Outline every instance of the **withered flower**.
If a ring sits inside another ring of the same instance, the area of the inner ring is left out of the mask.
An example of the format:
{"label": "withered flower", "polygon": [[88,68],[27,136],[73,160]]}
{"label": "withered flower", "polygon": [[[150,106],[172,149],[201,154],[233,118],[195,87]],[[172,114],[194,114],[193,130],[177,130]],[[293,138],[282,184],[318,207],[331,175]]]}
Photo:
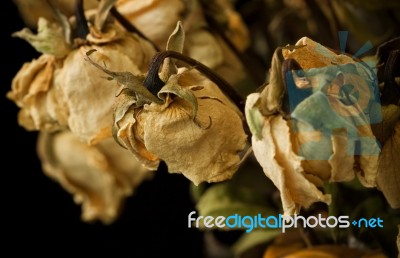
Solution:
{"label": "withered flower", "polygon": [[[144,76],[123,72],[113,72],[96,64],[89,57],[94,52],[88,52],[88,60],[122,85],[119,91],[114,110],[114,136],[119,143],[131,150],[136,157],[148,168],[153,170],[157,168],[160,160],[165,161],[170,172],[181,173],[197,185],[202,182],[216,182],[229,179],[238,168],[240,161],[238,153],[244,149],[246,144],[246,136],[243,129],[241,111],[221,91],[216,84],[194,69],[176,68],[174,62],[169,58],[165,59],[160,75],[164,82],[158,78],[162,84],[160,89],[152,89],[155,83],[151,81],[149,89],[144,86],[153,72],[158,73],[158,67],[151,68],[145,80]],[[182,26],[179,22],[177,27],[167,42],[167,50],[182,51],[184,35]],[[152,66],[157,65],[154,60]]]}
{"label": "withered flower", "polygon": [[116,5],[119,11],[147,37],[157,45],[159,49],[165,49],[169,34],[173,29],[178,21],[182,21],[186,34],[186,43],[183,50],[183,53],[199,61],[215,71],[232,85],[236,85],[246,78],[245,69],[238,58],[226,43],[216,32],[212,32],[214,26],[210,25],[211,30],[206,27],[208,26],[204,13],[207,12],[213,15],[215,20],[223,24],[223,29],[226,36],[238,51],[243,51],[248,47],[249,43],[248,31],[246,26],[240,16],[235,10],[230,1],[220,0],[212,4],[219,11],[211,10],[203,10],[200,1],[166,0],[119,0]]}
{"label": "withered flower", "polygon": [[144,72],[151,58],[155,52],[154,48],[145,40],[134,34],[123,31],[113,24],[103,21],[102,27],[98,28],[93,24],[99,19],[94,19],[89,28],[89,33],[83,42],[77,45],[76,40],[72,42],[64,37],[64,32],[69,30],[59,24],[51,24],[42,19],[38,22],[40,26],[37,36],[26,29],[14,35],[24,38],[39,51],[45,53],[38,60],[25,64],[15,77],[12,84],[12,91],[8,93],[8,97],[17,103],[21,109],[19,117],[19,124],[30,130],[57,130],[63,128],[68,128],[83,140],[93,144],[111,136],[112,107],[116,90],[99,74],[98,70],[83,60],[86,52],[95,46],[98,51],[98,61],[121,70],[128,70],[138,73]]}
{"label": "withered flower", "polygon": [[68,131],[62,131],[55,134],[41,133],[38,142],[38,151],[45,174],[57,182],[65,189],[74,196],[74,201],[78,204],[82,204],[82,220],[87,221],[101,220],[104,223],[110,223],[114,221],[119,214],[121,206],[125,198],[131,195],[136,187],[144,180],[152,175],[149,171],[144,168],[140,163],[133,159],[130,152],[122,148],[111,138],[102,141],[95,145],[88,145],[82,142],[72,133]]}
{"label": "withered flower", "polygon": [[[356,174],[365,187],[375,187],[377,174],[380,147],[371,129],[371,124],[380,122],[382,118],[380,107],[377,81],[372,70],[366,64],[358,62],[345,55],[339,55],[307,38],[302,38],[295,46],[278,49],[275,53],[272,64],[269,85],[260,93],[255,93],[248,96],[246,106],[246,117],[253,135],[252,142],[255,156],[264,169],[265,174],[273,181],[280,191],[285,215],[298,214],[300,207],[309,207],[312,203],[320,201],[330,203],[330,196],[323,193],[317,188],[323,186],[324,181],[334,182],[351,181]],[[285,60],[282,65],[279,58],[281,51]]]}

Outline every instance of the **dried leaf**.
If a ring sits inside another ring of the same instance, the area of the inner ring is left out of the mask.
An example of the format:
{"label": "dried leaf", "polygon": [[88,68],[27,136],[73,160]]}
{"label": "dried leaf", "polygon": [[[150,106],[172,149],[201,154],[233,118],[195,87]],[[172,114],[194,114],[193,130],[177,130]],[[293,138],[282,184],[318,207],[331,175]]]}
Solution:
{"label": "dried leaf", "polygon": [[96,145],[89,146],[82,142],[70,132],[66,131],[51,135],[42,133],[39,138],[38,145],[38,150],[40,158],[42,162],[44,172],[63,187],[74,196],[74,201],[78,204],[82,204],[82,219],[85,221],[99,220],[106,224],[112,223],[116,219],[119,214],[121,206],[125,198],[133,194],[133,189],[152,174],[143,168],[138,162],[131,158],[131,154],[117,145],[112,139],[105,140]]}
{"label": "dried leaf", "polygon": [[104,0],[100,1],[94,22],[95,27],[98,31],[102,31],[103,28],[106,23],[109,13],[111,9],[117,1],[118,0]]}
{"label": "dried leaf", "polygon": [[37,35],[33,34],[30,29],[26,28],[18,32],[11,34],[15,37],[19,37],[27,41],[39,52],[46,54],[52,55],[58,58],[61,58],[68,54],[71,50],[71,46],[67,44],[67,40],[64,36],[63,30],[61,26],[55,23],[51,24],[44,18],[39,18],[38,23],[38,31]]}
{"label": "dried leaf", "polygon": [[274,53],[273,58],[271,62],[271,67],[269,77],[269,83],[265,89],[263,90],[261,94],[259,107],[260,111],[263,115],[268,115],[276,113],[281,111],[282,101],[285,92],[284,85],[281,68],[282,67],[282,63],[279,58],[279,52],[282,51],[278,49]]}
{"label": "dried leaf", "polygon": [[[166,50],[169,50],[181,53],[183,52],[184,43],[185,39],[185,35],[182,24],[179,20],[177,26],[168,39]],[[160,73],[160,77],[162,81],[166,82],[171,75],[177,73],[177,68],[175,65],[175,61],[167,57],[164,61],[162,69]]]}

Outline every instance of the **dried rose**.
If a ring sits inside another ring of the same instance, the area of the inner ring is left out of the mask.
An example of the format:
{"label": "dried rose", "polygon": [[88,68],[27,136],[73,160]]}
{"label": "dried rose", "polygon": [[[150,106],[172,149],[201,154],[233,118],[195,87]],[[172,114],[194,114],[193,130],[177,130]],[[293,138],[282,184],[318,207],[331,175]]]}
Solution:
{"label": "dried rose", "polygon": [[[217,85],[195,70],[182,68],[177,70],[172,60],[166,59],[160,75],[165,80],[164,85],[154,97],[144,85],[144,76],[125,73],[112,72],[88,60],[123,85],[117,96],[114,114],[114,136],[118,142],[130,149],[137,158],[149,169],[157,169],[160,160],[164,160],[170,172],[182,173],[197,185],[202,182],[215,182],[229,179],[237,169],[240,162],[239,152],[245,148],[246,142],[246,136],[243,129],[241,111],[218,89]],[[179,22],[177,28],[169,39],[167,49],[180,51],[183,47],[183,29]]]}
{"label": "dried rose", "polygon": [[38,151],[45,174],[57,182],[70,193],[74,196],[74,201],[78,204],[82,204],[82,220],[87,221],[101,220],[105,224],[113,222],[119,214],[121,207],[125,198],[131,195],[136,187],[144,180],[150,177],[153,174],[147,170],[139,163],[133,159],[131,153],[118,146],[112,138],[104,140],[95,145],[88,145],[82,142],[72,133],[68,131],[63,131],[53,134],[41,133],[38,142]]}
{"label": "dried rose", "polygon": [[[55,9],[57,9],[67,16],[71,16],[74,15],[75,1],[69,0],[12,0],[17,6],[20,14],[23,19],[28,27],[34,28],[38,25],[38,21],[40,17],[42,17],[51,22],[57,22],[58,16]],[[95,8],[98,4],[98,0],[84,0],[84,4],[85,10]]]}
{"label": "dried rose", "polygon": [[[245,79],[245,70],[239,60],[227,45],[222,38],[217,35],[206,28],[207,24],[203,13],[205,12],[198,1],[168,0],[119,0],[117,3],[118,10],[145,35],[158,46],[159,49],[165,49],[167,40],[176,23],[181,20],[186,32],[186,42],[183,53],[197,60],[213,69],[232,85],[237,85],[240,81]],[[248,31],[240,16],[234,9],[231,3],[226,1],[218,1],[215,7],[218,11],[207,11],[217,17],[215,19],[225,25],[224,27],[226,35],[240,52],[244,50],[249,46]]]}
{"label": "dried rose", "polygon": [[[110,23],[104,23],[101,29],[90,25],[90,32],[86,38],[86,44],[78,46],[71,45],[69,51],[60,51],[66,47],[51,39],[47,30],[40,30],[39,35],[35,36],[25,30],[16,35],[23,37],[36,46],[38,50],[46,51],[49,55],[44,55],[37,60],[25,65],[13,80],[12,91],[8,93],[8,97],[16,102],[21,108],[19,119],[20,124],[30,130],[56,130],[62,128],[68,128],[83,140],[91,143],[95,143],[105,138],[111,137],[112,109],[116,89],[111,86],[102,78],[97,69],[83,61],[85,54],[90,48],[95,47],[98,51],[98,61],[121,70],[127,69],[136,73],[143,73],[155,51],[151,44],[134,34],[123,31]],[[54,39],[54,33],[59,32],[57,39],[62,39],[61,30],[54,29],[57,24],[51,24]],[[101,53],[111,54],[106,56]]]}
{"label": "dried rose", "polygon": [[[286,60],[282,65],[278,57],[280,50],[275,53],[272,64],[269,84],[261,94],[257,93],[248,96],[246,106],[246,118],[253,134],[252,142],[255,155],[267,175],[280,190],[284,213],[290,215],[299,212],[300,207],[309,207],[312,203],[320,201],[330,203],[330,196],[322,193],[317,187],[322,187],[324,181],[334,182],[349,181],[356,175],[365,187],[376,187],[376,180],[380,148],[371,128],[370,124],[381,120],[379,99],[376,95],[378,89],[376,78],[370,68],[344,55],[338,55],[308,38],[303,38],[293,47],[283,48],[282,53]],[[344,100],[341,95],[347,85],[354,87],[354,91],[349,91]],[[287,68],[291,64],[296,64],[297,67]],[[344,101],[351,101],[348,105],[343,104]],[[356,142],[360,142],[358,150],[356,147]],[[354,159],[355,154],[360,159]],[[357,100],[354,96],[356,91]]]}

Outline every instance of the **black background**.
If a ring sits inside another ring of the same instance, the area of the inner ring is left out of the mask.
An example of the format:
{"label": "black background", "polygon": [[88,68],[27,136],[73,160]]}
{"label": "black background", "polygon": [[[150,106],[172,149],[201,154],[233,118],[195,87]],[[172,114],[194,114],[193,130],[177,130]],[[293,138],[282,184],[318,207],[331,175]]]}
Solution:
{"label": "black background", "polygon": [[187,228],[187,214],[195,208],[189,196],[189,181],[181,175],[168,174],[163,164],[153,180],[143,183],[137,190],[133,197],[128,198],[121,216],[113,225],[105,226],[100,223],[88,224],[80,221],[80,207],[73,202],[72,196],[65,191],[56,183],[43,174],[36,153],[36,141],[37,133],[26,131],[17,124],[18,107],[4,96],[10,89],[12,79],[24,62],[28,62],[40,55],[29,44],[22,40],[11,37],[11,33],[24,27],[16,8],[10,0],[0,2],[1,17],[0,94],[1,154],[1,178],[2,202],[1,209],[2,217],[0,230],[2,237],[0,253],[11,251],[12,256],[27,252],[32,255],[50,254],[55,257],[65,253],[76,255],[88,253],[92,256],[113,252],[113,257],[140,257],[171,256],[202,257],[203,237],[199,231]]}

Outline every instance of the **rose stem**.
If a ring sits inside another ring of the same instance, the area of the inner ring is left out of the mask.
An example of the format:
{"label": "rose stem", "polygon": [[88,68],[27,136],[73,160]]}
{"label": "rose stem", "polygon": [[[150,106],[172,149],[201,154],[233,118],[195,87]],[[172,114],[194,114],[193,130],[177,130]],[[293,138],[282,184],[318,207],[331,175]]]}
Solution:
{"label": "rose stem", "polygon": [[156,95],[160,89],[166,84],[159,78],[158,73],[160,67],[163,63],[164,59],[170,57],[181,61],[191,66],[195,69],[199,71],[216,84],[222,92],[230,98],[236,105],[241,111],[244,111],[244,101],[242,98],[225,80],[215,73],[209,68],[196,60],[182,54],[178,52],[172,51],[163,51],[156,54],[153,58],[149,68],[148,74],[145,79],[144,82],[145,87],[151,92]]}
{"label": "rose stem", "polygon": [[110,12],[120,24],[128,31],[132,33],[135,33],[152,44],[154,48],[158,51],[159,51],[158,47],[147,37],[138,29],[131,23],[114,7],[113,6]]}
{"label": "rose stem", "polygon": [[75,3],[75,13],[76,17],[77,27],[76,34],[77,32],[77,37],[82,39],[86,39],[86,37],[89,33],[89,28],[87,22],[87,20],[85,16],[83,4],[83,0],[77,0]]}

